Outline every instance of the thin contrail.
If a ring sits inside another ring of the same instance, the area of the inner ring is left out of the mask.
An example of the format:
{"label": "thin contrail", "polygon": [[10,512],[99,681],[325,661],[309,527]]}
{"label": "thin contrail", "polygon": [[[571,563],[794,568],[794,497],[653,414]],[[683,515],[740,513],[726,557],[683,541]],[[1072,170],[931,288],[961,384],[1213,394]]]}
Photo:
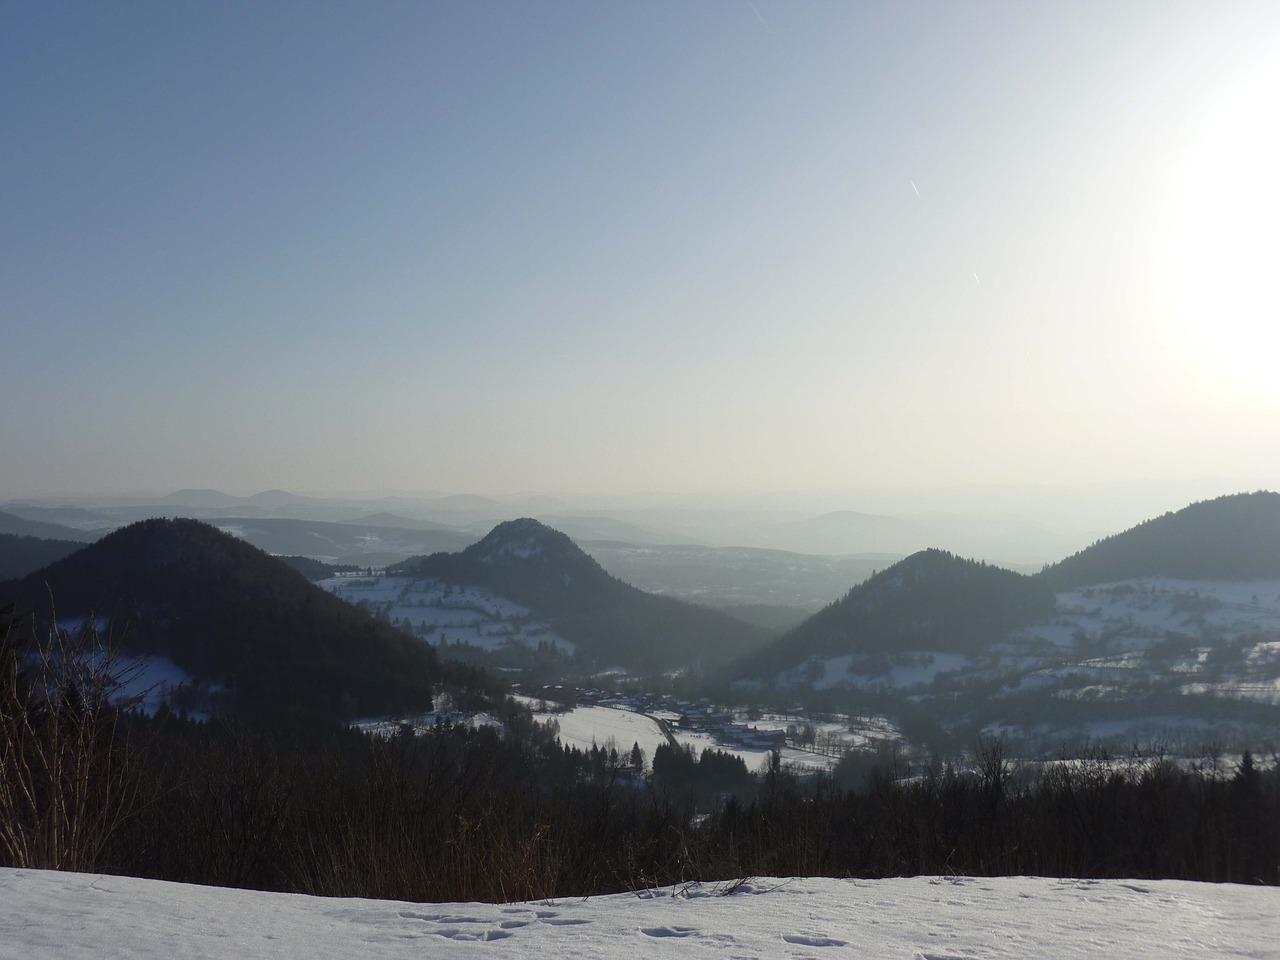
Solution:
{"label": "thin contrail", "polygon": [[913,180],[909,181],[913,189],[913,190],[919,199],[920,193]]}
{"label": "thin contrail", "polygon": [[979,287],[981,286],[981,282],[978,276],[975,271],[973,274],[975,281]]}
{"label": "thin contrail", "polygon": [[752,0],[747,0],[747,2],[763,26],[767,26],[767,24]]}

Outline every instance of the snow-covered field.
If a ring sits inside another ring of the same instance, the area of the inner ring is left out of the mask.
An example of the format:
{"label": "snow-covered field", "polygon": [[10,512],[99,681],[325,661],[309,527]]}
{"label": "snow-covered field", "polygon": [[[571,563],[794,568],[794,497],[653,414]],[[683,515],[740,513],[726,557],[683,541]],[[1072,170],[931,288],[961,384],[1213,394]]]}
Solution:
{"label": "snow-covered field", "polygon": [[0,869],[0,959],[5,960],[170,960],[174,958],[308,958],[485,958],[511,960],[706,957],[734,958],[858,958],[894,960],[1033,960],[1191,958],[1280,958],[1280,889],[1165,881],[1077,881],[1036,878],[912,878],[865,881],[822,879],[755,879],[740,886],[696,886],[593,898],[498,905],[467,903],[435,904],[313,897],[194,886],[111,876]]}
{"label": "snow-covered field", "polygon": [[[580,706],[564,713],[538,712],[539,699],[531,697],[516,697],[534,709],[534,719],[542,723],[555,721],[562,744],[587,750],[593,745],[604,748],[613,747],[624,753],[637,743],[650,761],[656,747],[670,742],[654,717],[618,707]],[[845,749],[867,748],[882,740],[901,740],[901,733],[893,723],[881,717],[856,718],[850,731],[850,721],[813,724],[819,750],[807,750],[784,745],[779,751],[782,764],[805,769],[826,770],[834,764]],[[760,771],[772,753],[769,748],[744,746],[725,742],[709,732],[680,729],[676,724],[677,714],[662,714],[677,744],[692,748],[696,754],[707,749],[718,750],[742,758],[751,772]],[[759,731],[781,730],[806,724],[803,720],[765,716],[758,720],[741,722]]]}
{"label": "snow-covered field", "polygon": [[605,749],[616,748],[620,753],[630,751],[636,742],[651,761],[655,748],[668,742],[655,720],[645,715],[618,708],[599,706],[581,706],[564,713],[535,713],[535,719],[544,724],[553,721],[558,725],[560,742],[565,746],[575,746],[582,750],[588,750],[594,745]]}
{"label": "snow-covered field", "polygon": [[369,577],[336,577],[320,581],[318,585],[344,600],[403,626],[434,644],[442,642],[464,643],[489,650],[498,650],[510,644],[535,647],[545,642],[568,654],[573,654],[574,645],[554,632],[547,623],[536,618],[527,607],[479,587],[451,585],[435,580],[387,576]]}

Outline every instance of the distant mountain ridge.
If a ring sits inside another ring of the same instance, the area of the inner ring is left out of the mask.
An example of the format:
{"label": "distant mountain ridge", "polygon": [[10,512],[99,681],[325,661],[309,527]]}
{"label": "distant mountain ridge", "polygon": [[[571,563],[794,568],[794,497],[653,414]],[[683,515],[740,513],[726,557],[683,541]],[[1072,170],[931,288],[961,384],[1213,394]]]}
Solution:
{"label": "distant mountain ridge", "polygon": [[1224,496],[1196,503],[1145,522],[1123,532],[1104,539],[1042,571],[1036,578],[1057,590],[1137,578],[1161,576],[1195,580],[1280,579],[1280,493],[1261,491]]}
{"label": "distant mountain ridge", "polygon": [[67,540],[83,542],[90,542],[97,539],[101,534],[95,531],[87,531],[51,522],[27,519],[5,511],[0,511],[0,534],[34,537],[49,540]]}
{"label": "distant mountain ridge", "polygon": [[425,522],[413,527],[386,526],[368,522],[341,522],[278,518],[226,517],[211,521],[215,526],[273,554],[305,556],[332,562],[351,563],[361,566],[379,566],[400,561],[410,556],[441,550],[459,549],[473,542],[474,536]]}
{"label": "distant mountain ridge", "polygon": [[722,663],[765,642],[768,632],[713,610],[646,593],[611,576],[566,535],[530,518],[500,522],[487,536],[458,553],[414,558],[389,569],[389,573],[478,585],[520,603],[544,617],[582,653],[600,665],[620,664],[646,669],[671,667],[695,662]]}

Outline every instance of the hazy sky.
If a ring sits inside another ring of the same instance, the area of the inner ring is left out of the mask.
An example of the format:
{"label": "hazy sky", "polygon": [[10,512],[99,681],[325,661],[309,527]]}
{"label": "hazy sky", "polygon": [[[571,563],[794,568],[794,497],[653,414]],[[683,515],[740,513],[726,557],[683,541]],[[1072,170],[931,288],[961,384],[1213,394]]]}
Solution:
{"label": "hazy sky", "polygon": [[0,17],[0,324],[4,388],[0,496],[176,487],[513,491],[759,490],[905,484],[1280,477],[1280,3],[1266,2],[875,3],[750,0],[547,3],[25,3],[5,0]]}

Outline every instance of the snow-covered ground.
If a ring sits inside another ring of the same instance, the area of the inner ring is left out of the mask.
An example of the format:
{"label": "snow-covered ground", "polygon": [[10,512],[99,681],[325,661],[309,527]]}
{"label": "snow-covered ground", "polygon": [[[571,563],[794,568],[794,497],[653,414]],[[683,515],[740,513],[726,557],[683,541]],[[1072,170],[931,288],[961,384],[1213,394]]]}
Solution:
{"label": "snow-covered ground", "polygon": [[545,642],[567,654],[574,653],[574,644],[555,633],[547,623],[535,617],[528,608],[480,587],[451,585],[436,580],[386,576],[369,577],[335,577],[317,582],[319,586],[352,604],[362,606],[375,616],[385,617],[435,644],[443,642],[463,643],[489,650],[499,650],[511,644],[533,647]]}
{"label": "snow-covered ground", "polygon": [[874,656],[844,656],[810,659],[778,676],[779,687],[878,688],[936,693],[949,686],[983,677],[1005,677],[1008,689],[1025,691],[1039,687],[1082,689],[1088,696],[1123,694],[1126,683],[1175,678],[1181,691],[1280,704],[1280,581],[1220,582],[1146,578],[1061,592],[1052,618],[997,639],[991,654],[979,656],[923,651]]}
{"label": "snow-covered ground", "polygon": [[[707,749],[718,750],[741,758],[750,772],[760,772],[772,753],[769,749],[728,745],[720,742],[708,732],[679,730],[674,733],[677,741],[681,746],[690,747],[696,755]],[[785,764],[807,768],[828,769],[835,763],[834,759],[810,753],[790,747],[784,747],[779,750],[781,761]]]}
{"label": "snow-covered ground", "polygon": [[[656,715],[646,715],[619,707],[580,706],[563,713],[537,710],[540,700],[526,696],[515,698],[534,708],[534,719],[541,723],[556,722],[562,744],[586,750],[593,745],[604,748],[614,747],[624,753],[637,743],[650,761],[656,747],[670,742],[655,717],[666,720],[672,736],[679,745],[690,747],[698,754],[707,749],[714,749],[740,757],[752,773],[761,770],[772,752],[767,747],[747,747],[725,741],[708,732],[682,729],[676,724],[677,714],[658,711]],[[784,746],[779,751],[782,763],[796,768],[828,770],[846,749],[866,749],[883,740],[901,740],[901,731],[891,722],[881,716],[812,724],[815,734],[815,750]],[[807,721],[763,715],[759,720],[738,720],[742,724],[759,731],[783,730],[805,725]]]}
{"label": "snow-covered ground", "polygon": [[0,872],[0,960],[170,960],[175,957],[262,960],[266,958],[485,958],[509,960],[705,957],[738,958],[911,958],[915,960],[1035,960],[1189,958],[1280,958],[1280,889],[1172,881],[1076,881],[1039,878],[910,878],[864,881],[821,879],[754,879],[741,885],[693,886],[595,898],[506,904],[435,904],[312,897],[185,885],[120,877],[5,869]]}
{"label": "snow-covered ground", "polygon": [[534,713],[535,719],[543,723],[554,722],[558,725],[560,742],[565,746],[575,746],[582,750],[589,750],[593,745],[602,748],[615,748],[621,753],[629,751],[637,743],[651,761],[655,748],[668,742],[656,721],[648,716],[619,708],[599,706],[581,706],[564,713]]}
{"label": "snow-covered ground", "polygon": [[[1273,727],[1251,706],[1236,711],[1206,708],[1205,698],[1280,706],[1280,581],[1192,581],[1167,578],[1143,578],[1059,592],[1054,613],[1044,621],[998,637],[979,655],[915,649],[888,654],[811,658],[775,677],[779,690],[884,690],[924,704],[948,704],[961,724],[980,716],[986,731],[1001,730],[1043,752],[1087,740],[1105,739],[1115,749],[1155,743],[1177,744],[1180,750],[1222,741],[1263,745],[1274,741]],[[1125,707],[1118,716],[1105,705],[1151,703],[1150,716]],[[1043,697],[1048,709],[1037,709],[1034,698]]]}
{"label": "snow-covered ground", "polygon": [[[156,655],[143,657],[129,656],[119,656],[112,662],[112,674],[117,686],[113,696],[122,700],[136,701],[139,708],[150,716],[163,704],[173,705],[180,688],[193,688],[197,685],[194,678],[168,658]],[[200,710],[191,711],[191,716],[196,719],[207,719],[207,714]],[[199,685],[203,697],[210,693],[210,684]],[[211,691],[216,692],[222,688],[214,684]]]}
{"label": "snow-covered ground", "polygon": [[[95,653],[80,653],[73,657],[81,676],[80,682],[91,685],[105,679],[107,696],[114,704],[152,716],[163,704],[193,719],[207,720],[214,701],[225,692],[221,684],[195,678],[167,657],[160,655],[133,655],[99,650]],[[59,621],[58,628],[74,635],[84,627],[85,620]],[[99,637],[108,637],[107,621],[99,621],[97,629]],[[39,660],[33,657],[32,666]]]}

